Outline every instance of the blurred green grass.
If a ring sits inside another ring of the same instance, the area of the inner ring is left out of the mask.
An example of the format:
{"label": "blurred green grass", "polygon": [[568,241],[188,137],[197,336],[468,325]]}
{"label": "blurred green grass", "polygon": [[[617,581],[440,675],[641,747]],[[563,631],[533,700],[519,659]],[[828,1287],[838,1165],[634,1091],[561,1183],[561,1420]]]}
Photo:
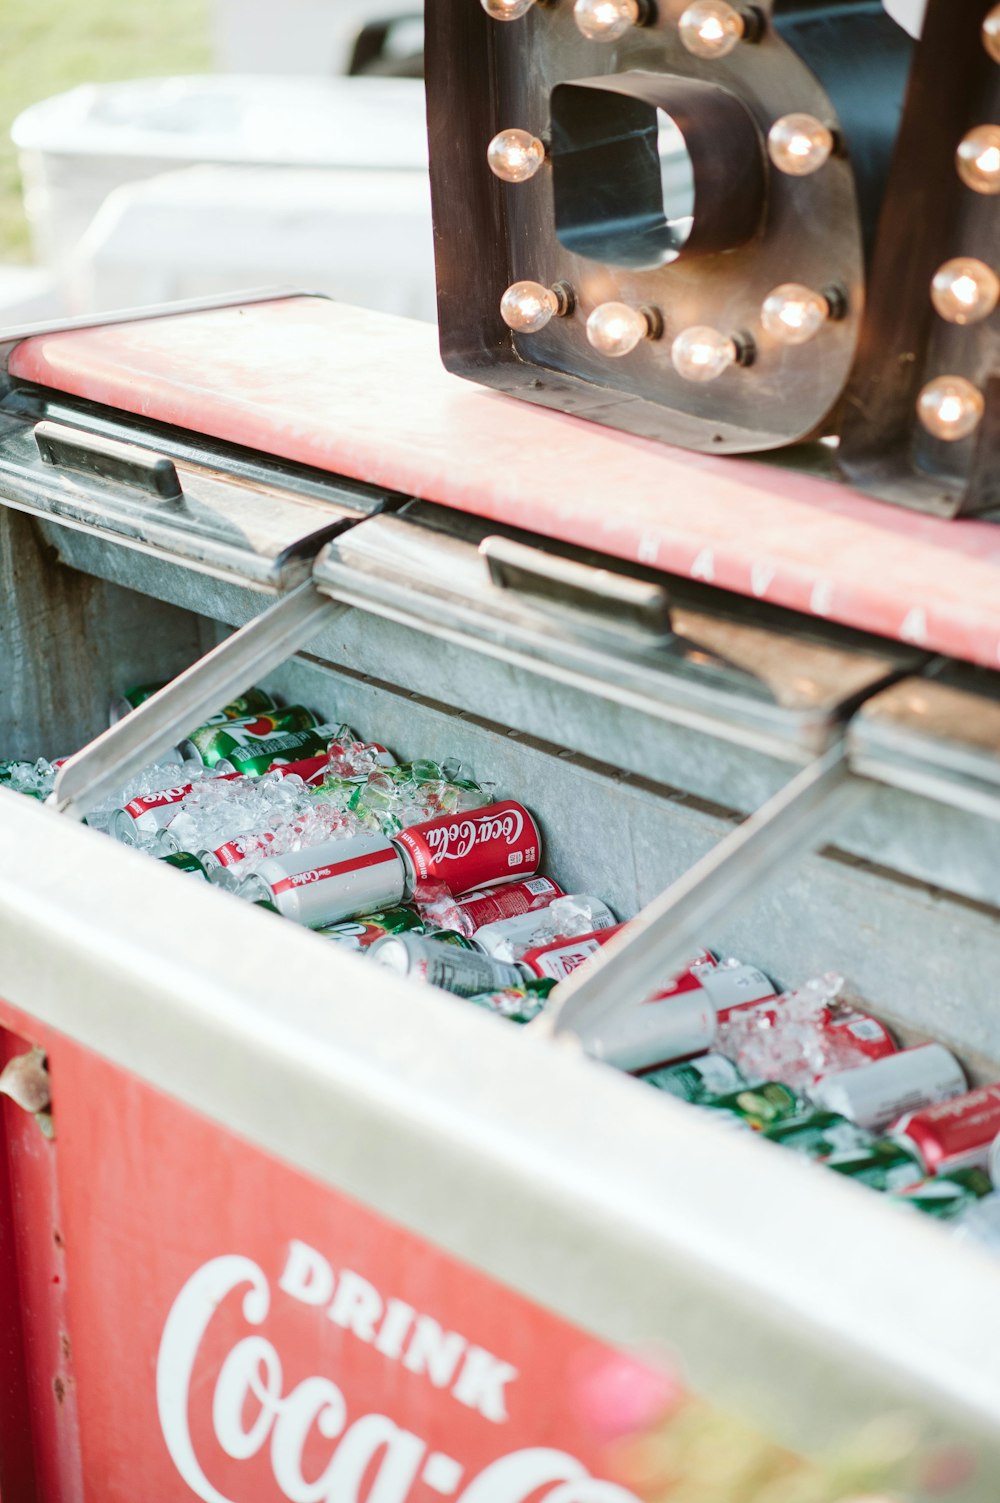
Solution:
{"label": "blurred green grass", "polygon": [[24,216],[16,154],[9,137],[12,120],[28,105],[81,84],[180,73],[207,72],[211,67],[209,0],[30,0],[0,0],[0,262],[30,259],[29,230]]}

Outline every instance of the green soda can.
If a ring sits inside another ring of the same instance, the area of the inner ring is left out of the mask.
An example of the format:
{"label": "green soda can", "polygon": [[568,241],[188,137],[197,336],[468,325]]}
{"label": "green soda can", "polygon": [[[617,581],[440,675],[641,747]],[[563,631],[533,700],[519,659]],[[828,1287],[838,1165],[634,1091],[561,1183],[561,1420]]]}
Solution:
{"label": "green soda can", "polygon": [[527,979],[523,986],[505,988],[495,991],[476,995],[468,999],[472,1003],[518,1024],[529,1023],[543,1010],[547,997],[556,984],[553,979]]}
{"label": "green soda can", "polygon": [[189,852],[179,852],[160,858],[163,862],[187,874],[201,877],[208,882],[208,874],[203,864],[196,855]]}
{"label": "green soda can", "polygon": [[914,1154],[901,1145],[889,1139],[878,1139],[865,1146],[837,1151],[824,1161],[827,1167],[873,1189],[891,1193],[905,1189],[923,1180],[925,1171]]}
{"label": "green soda can", "polygon": [[[178,749],[182,757],[197,759],[210,768],[223,761],[229,762],[235,771],[253,776],[265,771],[278,755],[283,761],[300,760],[324,753],[326,748],[325,738],[316,734],[317,719],[309,710],[299,705],[250,719],[228,721],[223,725],[208,725],[197,728]],[[296,736],[301,737],[308,732],[312,740],[290,740]],[[286,755],[293,750],[296,756]]]}
{"label": "green soda can", "polygon": [[[267,690],[254,686],[211,717],[204,723],[211,725],[248,717],[277,709],[276,701]],[[125,691],[112,708],[112,719],[113,723],[137,708],[167,685],[163,682],[135,686]]]}
{"label": "green soda can", "polygon": [[833,1112],[814,1109],[789,1118],[766,1130],[765,1135],[768,1139],[816,1160],[825,1161],[835,1154],[857,1152],[867,1149],[875,1140],[871,1133]]}
{"label": "green soda can", "polygon": [[425,934],[426,928],[417,910],[403,904],[395,908],[370,914],[356,920],[338,923],[316,932],[329,939],[352,949],[361,951],[366,950],[378,940],[389,934],[410,933]]}
{"label": "green soda can", "polygon": [[723,1055],[708,1053],[692,1060],[655,1069],[639,1077],[644,1082],[687,1102],[698,1105],[714,1105],[719,1098],[730,1097],[751,1085],[737,1065]]}
{"label": "green soda can", "polygon": [[699,1103],[714,1111],[722,1112],[739,1119],[755,1131],[764,1131],[790,1119],[801,1113],[801,1100],[792,1089],[782,1083],[772,1081],[740,1090]]}
{"label": "green soda can", "polygon": [[894,1202],[940,1220],[950,1221],[963,1216],[972,1205],[992,1192],[993,1186],[989,1174],[980,1167],[954,1170],[950,1174],[924,1179],[892,1194]]}

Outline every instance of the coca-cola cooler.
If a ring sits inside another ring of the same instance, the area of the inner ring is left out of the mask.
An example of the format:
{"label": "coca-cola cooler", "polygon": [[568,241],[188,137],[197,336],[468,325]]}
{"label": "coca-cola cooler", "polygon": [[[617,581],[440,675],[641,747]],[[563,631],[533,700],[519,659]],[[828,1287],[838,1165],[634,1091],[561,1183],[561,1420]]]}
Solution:
{"label": "coca-cola cooler", "polygon": [[[933,1038],[954,1049],[974,1083],[999,1076],[1000,556],[991,524],[912,516],[793,468],[693,456],[480,390],[441,370],[433,330],[310,297],[271,297],[9,338],[0,415],[2,756],[69,758],[47,806],[0,789],[0,986],[3,1054],[52,1097],[3,1102],[1,1498],[7,1503],[321,1500],[340,1503],[624,1503],[631,1498],[761,1500],[812,1479],[802,1497],[994,1500],[1000,1457],[1000,1262],[930,1221],[589,1058],[579,1040],[617,1009],[641,1001],[703,945],[759,966],[784,987],[836,969],[906,1044]],[[86,811],[252,682],[409,757],[458,758],[537,816],[547,871],[569,892],[598,893],[629,926],[524,1029],[408,979],[86,828]],[[108,700],[125,686],[164,678],[170,686],[108,731]]]}

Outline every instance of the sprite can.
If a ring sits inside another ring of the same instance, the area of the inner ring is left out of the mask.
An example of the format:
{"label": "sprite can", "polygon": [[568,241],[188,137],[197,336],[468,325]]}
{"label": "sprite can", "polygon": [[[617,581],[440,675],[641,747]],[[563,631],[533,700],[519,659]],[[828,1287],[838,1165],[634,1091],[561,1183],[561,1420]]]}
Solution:
{"label": "sprite can", "polygon": [[923,1168],[916,1156],[900,1144],[888,1139],[878,1139],[868,1145],[834,1152],[825,1161],[827,1167],[873,1189],[890,1192],[902,1190],[923,1180],[924,1174]]}
{"label": "sprite can", "polygon": [[[220,724],[207,724],[199,727],[178,747],[182,757],[200,760],[206,767],[213,767],[223,760],[229,762],[235,770],[245,772],[245,768],[237,763],[237,756],[250,748],[252,757],[264,755],[272,742],[279,738],[279,733],[298,733],[315,730],[319,722],[312,712],[302,706],[293,706],[252,717],[245,717]],[[326,750],[326,742],[322,740],[322,751]],[[307,756],[316,754],[311,751],[301,754]]]}
{"label": "sprite can", "polygon": [[894,1201],[937,1219],[950,1221],[962,1217],[972,1205],[991,1194],[993,1187],[989,1174],[984,1169],[973,1167],[925,1179],[895,1192],[892,1197]]}

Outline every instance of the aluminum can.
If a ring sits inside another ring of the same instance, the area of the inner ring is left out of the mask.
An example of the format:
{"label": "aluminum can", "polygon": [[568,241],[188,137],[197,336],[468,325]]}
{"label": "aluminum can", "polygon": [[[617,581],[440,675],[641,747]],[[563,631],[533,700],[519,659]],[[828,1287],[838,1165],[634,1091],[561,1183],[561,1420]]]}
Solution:
{"label": "aluminum can", "polygon": [[716,1099],[734,1094],[750,1084],[735,1063],[718,1053],[708,1053],[685,1062],[655,1069],[640,1076],[643,1081],[682,1100],[695,1104],[713,1104]]}
{"label": "aluminum can", "polygon": [[471,1003],[513,1022],[523,1024],[532,1021],[544,1008],[546,1000],[555,983],[540,980],[524,981],[521,986],[504,988],[500,990],[478,994],[469,999]]}
{"label": "aluminum can", "polygon": [[521,804],[509,800],[466,811],[445,815],[401,831],[394,837],[408,870],[408,896],[423,883],[444,883],[456,896],[534,875],[541,861],[541,837],[532,815]]}
{"label": "aluminum can", "polygon": [[[174,816],[178,805],[192,792],[194,785],[189,783],[165,790],[138,796],[112,815],[109,828],[112,836],[125,844],[137,844],[154,837],[167,826]],[[272,769],[282,777],[297,775],[309,786],[314,786],[317,781],[322,781],[323,773],[328,764],[324,755],[289,764]],[[231,781],[243,774],[236,772],[219,774],[219,781]]]}
{"label": "aluminum can", "polygon": [[[216,724],[274,710],[278,707],[272,695],[262,688],[253,687],[208,719],[205,724]],[[126,716],[166,686],[165,682],[136,686],[126,691],[112,706],[110,718],[112,725]]]}
{"label": "aluminum can", "polygon": [[360,919],[345,921],[319,931],[323,937],[353,950],[364,951],[386,936],[409,932],[422,934],[426,932],[424,923],[416,909],[404,905],[381,912],[371,913]]}
{"label": "aluminum can", "polygon": [[825,1167],[878,1191],[893,1193],[919,1183],[924,1179],[921,1163],[902,1145],[885,1137],[851,1148],[846,1147],[837,1150],[823,1160]]}
{"label": "aluminum can", "polygon": [[761,1132],[794,1118],[801,1113],[802,1103],[796,1093],[789,1087],[780,1082],[770,1081],[753,1087],[747,1086],[730,1094],[704,1101],[699,1104],[740,1119],[753,1130]]}
{"label": "aluminum can", "polygon": [[838,1155],[856,1154],[871,1147],[876,1141],[872,1134],[834,1112],[812,1109],[766,1130],[765,1135],[768,1139],[812,1159],[827,1161]]}
{"label": "aluminum can", "polygon": [[594,953],[624,928],[625,924],[612,924],[610,927],[567,939],[558,939],[526,951],[519,959],[528,973],[558,981],[565,978],[591,958]]}
{"label": "aluminum can", "polygon": [[464,928],[472,935],[481,929],[514,917],[543,909],[556,899],[564,895],[562,888],[548,877],[538,876],[533,878],[475,891],[455,900],[454,905],[461,915]]}
{"label": "aluminum can", "polygon": [[928,1175],[949,1174],[969,1167],[989,1171],[991,1150],[1000,1133],[1000,1083],[980,1088],[918,1111],[907,1113],[894,1124],[891,1135],[919,1157]]}
{"label": "aluminum can", "polygon": [[[571,929],[573,920],[568,910],[558,921],[549,904],[546,909],[526,912],[485,925],[475,931],[476,942],[485,952],[505,961],[519,960],[524,953],[540,948],[531,944],[532,939],[545,924],[545,915],[550,915],[548,927],[554,934],[553,943],[573,936],[559,929],[560,922],[565,922]],[[577,915],[586,914],[582,921],[590,924],[590,935],[619,926],[613,913],[600,899],[590,896],[562,898],[558,903],[585,905],[577,908]]]}
{"label": "aluminum can", "polygon": [[478,952],[460,949],[437,938],[408,933],[380,939],[371,949],[372,958],[388,968],[459,996],[468,998],[509,987],[519,987],[523,979],[517,966],[504,964]]}
{"label": "aluminum can", "polygon": [[809,1091],[816,1104],[841,1115],[875,1132],[882,1131],[903,1115],[965,1093],[967,1084],[962,1068],[952,1054],[940,1044],[926,1044],[902,1051],[869,1064],[826,1076]]}
{"label": "aluminum can", "polygon": [[899,1046],[890,1031],[880,1020],[851,1007],[833,1006],[824,1009],[823,1024],[825,1032],[835,1051],[843,1044],[844,1055],[851,1056],[858,1051],[873,1061],[899,1053]]}
{"label": "aluminum can", "polygon": [[711,993],[716,1009],[720,1027],[724,1027],[737,1014],[758,1016],[762,1019],[776,1017],[778,1000],[774,985],[766,974],[754,966],[729,962],[711,968],[709,975],[698,974],[704,967],[693,966],[674,983],[674,989],[689,989],[692,985],[711,986]]}
{"label": "aluminum can", "polygon": [[311,711],[301,706],[292,706],[265,714],[201,726],[194,731],[179,747],[182,756],[200,759],[205,766],[212,767],[222,761],[228,761],[237,771],[243,771],[233,754],[252,747],[256,756],[267,750],[265,743],[274,740],[279,732],[314,731],[319,723]]}
{"label": "aluminum can", "polygon": [[638,1071],[664,1065],[704,1053],[712,1044],[716,1029],[715,1009],[705,990],[697,989],[614,1011],[581,1033],[581,1043],[588,1054],[625,1070]]}
{"label": "aluminum can", "polygon": [[269,857],[238,888],[239,895],[253,901],[269,899],[283,916],[311,928],[325,928],[354,915],[383,911],[401,904],[405,879],[403,865],[391,843],[379,835],[364,833],[279,856]]}
{"label": "aluminum can", "polygon": [[894,1193],[894,1202],[940,1220],[951,1221],[959,1218],[978,1202],[992,1194],[992,1182],[984,1169],[972,1167],[920,1180],[916,1184]]}
{"label": "aluminum can", "polygon": [[208,874],[203,864],[195,854],[188,852],[178,852],[171,855],[160,858],[164,863],[173,867],[188,875],[193,875],[208,880]]}

